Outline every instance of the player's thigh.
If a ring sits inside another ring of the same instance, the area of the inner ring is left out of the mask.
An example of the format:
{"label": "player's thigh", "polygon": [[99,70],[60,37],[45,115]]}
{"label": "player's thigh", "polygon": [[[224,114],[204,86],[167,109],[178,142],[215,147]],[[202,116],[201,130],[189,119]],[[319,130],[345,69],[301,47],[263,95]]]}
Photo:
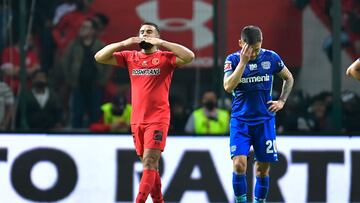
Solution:
{"label": "player's thigh", "polygon": [[156,123],[152,124],[147,124],[147,125],[144,132],[144,149],[158,149],[161,151],[163,151],[165,147],[166,143],[166,139],[168,134],[169,125],[160,123]]}
{"label": "player's thigh", "polygon": [[138,156],[142,157],[144,152],[144,133],[143,129],[144,127],[140,124],[132,124],[131,127],[131,131],[136,152]]}
{"label": "player's thigh", "polygon": [[230,150],[231,158],[239,155],[248,156],[251,144],[251,138],[248,131],[248,125],[245,123],[239,121],[235,118],[231,118],[230,123]]}
{"label": "player's thigh", "polygon": [[273,118],[268,120],[261,124],[254,126],[254,127],[251,131],[251,133],[253,137],[253,146],[255,155],[255,159],[260,162],[274,162],[278,160],[278,158],[276,146],[276,135],[275,122],[275,118]]}

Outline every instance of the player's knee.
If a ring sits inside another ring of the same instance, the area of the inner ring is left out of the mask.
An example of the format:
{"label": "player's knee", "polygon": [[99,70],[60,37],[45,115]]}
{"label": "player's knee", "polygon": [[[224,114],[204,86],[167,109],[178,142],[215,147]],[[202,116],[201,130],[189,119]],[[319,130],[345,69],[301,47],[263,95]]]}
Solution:
{"label": "player's knee", "polygon": [[269,174],[270,169],[270,165],[269,163],[265,163],[261,164],[257,163],[255,166],[256,176],[262,177],[270,175]]}
{"label": "player's knee", "polygon": [[157,169],[158,161],[157,157],[153,155],[149,155],[144,157],[143,158],[143,164],[144,168],[153,169]]}
{"label": "player's knee", "polygon": [[239,161],[235,161],[233,165],[234,171],[235,172],[238,174],[241,174],[246,173],[246,169],[247,167],[246,162]]}

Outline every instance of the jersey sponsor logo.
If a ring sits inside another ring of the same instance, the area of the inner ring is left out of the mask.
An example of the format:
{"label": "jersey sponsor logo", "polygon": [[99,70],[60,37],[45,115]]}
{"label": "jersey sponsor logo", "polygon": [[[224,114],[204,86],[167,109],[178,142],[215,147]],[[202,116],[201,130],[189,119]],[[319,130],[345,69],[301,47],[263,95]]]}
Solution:
{"label": "jersey sponsor logo", "polygon": [[249,64],[249,68],[251,72],[252,71],[257,70],[257,64]]}
{"label": "jersey sponsor logo", "polygon": [[231,63],[229,63],[225,62],[224,69],[224,71],[227,71],[232,70],[232,66]]}
{"label": "jersey sponsor logo", "polygon": [[271,65],[272,64],[268,61],[265,61],[261,63],[262,68],[266,70],[269,69],[270,69]]}
{"label": "jersey sponsor logo", "polygon": [[158,141],[162,141],[163,137],[163,132],[159,130],[154,130],[153,139],[153,140]]}
{"label": "jersey sponsor logo", "polygon": [[133,69],[132,71],[132,75],[136,75],[134,76],[139,75],[160,75],[160,68],[156,68],[154,69]]}
{"label": "jersey sponsor logo", "polygon": [[261,76],[247,77],[241,78],[240,83],[257,83],[259,82],[270,81],[270,76],[267,74],[263,76]]}
{"label": "jersey sponsor logo", "polygon": [[159,1],[148,1],[139,5],[136,9],[137,14],[142,20],[156,23],[162,30],[177,32],[181,31],[190,30],[193,32],[194,44],[194,49],[201,49],[210,45],[213,44],[213,32],[208,28],[204,25],[213,18],[213,10],[212,6],[208,3],[200,1],[194,1],[193,6],[192,13],[193,19],[183,18],[178,18],[174,17],[161,19],[159,15]]}
{"label": "jersey sponsor logo", "polygon": [[153,58],[152,61],[153,66],[154,65],[158,65],[160,61],[159,58]]}

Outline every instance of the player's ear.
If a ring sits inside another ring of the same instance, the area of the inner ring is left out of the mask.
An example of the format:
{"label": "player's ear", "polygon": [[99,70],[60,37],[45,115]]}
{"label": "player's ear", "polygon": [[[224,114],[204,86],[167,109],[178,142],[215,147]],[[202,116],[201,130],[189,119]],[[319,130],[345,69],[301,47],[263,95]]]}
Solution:
{"label": "player's ear", "polygon": [[239,41],[239,46],[241,49],[244,45],[244,42],[241,38]]}

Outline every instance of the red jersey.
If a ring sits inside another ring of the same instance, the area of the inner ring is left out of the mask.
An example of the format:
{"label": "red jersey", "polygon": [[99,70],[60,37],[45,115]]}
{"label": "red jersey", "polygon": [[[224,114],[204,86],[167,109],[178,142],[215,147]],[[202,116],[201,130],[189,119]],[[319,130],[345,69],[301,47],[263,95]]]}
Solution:
{"label": "red jersey", "polygon": [[168,124],[170,123],[170,110],[168,96],[169,98],[169,90],[173,73],[176,66],[176,56],[171,52],[159,50],[151,54],[145,54],[139,51],[127,51],[115,52],[113,55],[116,59],[119,66],[128,68],[131,83],[132,107],[131,124],[161,123]]}
{"label": "red jersey", "polygon": [[[18,68],[20,67],[20,51],[18,48],[14,47],[8,47],[3,50],[1,55],[2,59],[2,66],[5,67],[8,65],[14,66]],[[39,61],[37,56],[34,51],[29,51],[27,52],[25,64],[27,69],[31,69],[39,65]],[[13,76],[4,76],[4,81],[10,86],[14,93],[17,93],[20,86],[20,81],[17,74]]]}

